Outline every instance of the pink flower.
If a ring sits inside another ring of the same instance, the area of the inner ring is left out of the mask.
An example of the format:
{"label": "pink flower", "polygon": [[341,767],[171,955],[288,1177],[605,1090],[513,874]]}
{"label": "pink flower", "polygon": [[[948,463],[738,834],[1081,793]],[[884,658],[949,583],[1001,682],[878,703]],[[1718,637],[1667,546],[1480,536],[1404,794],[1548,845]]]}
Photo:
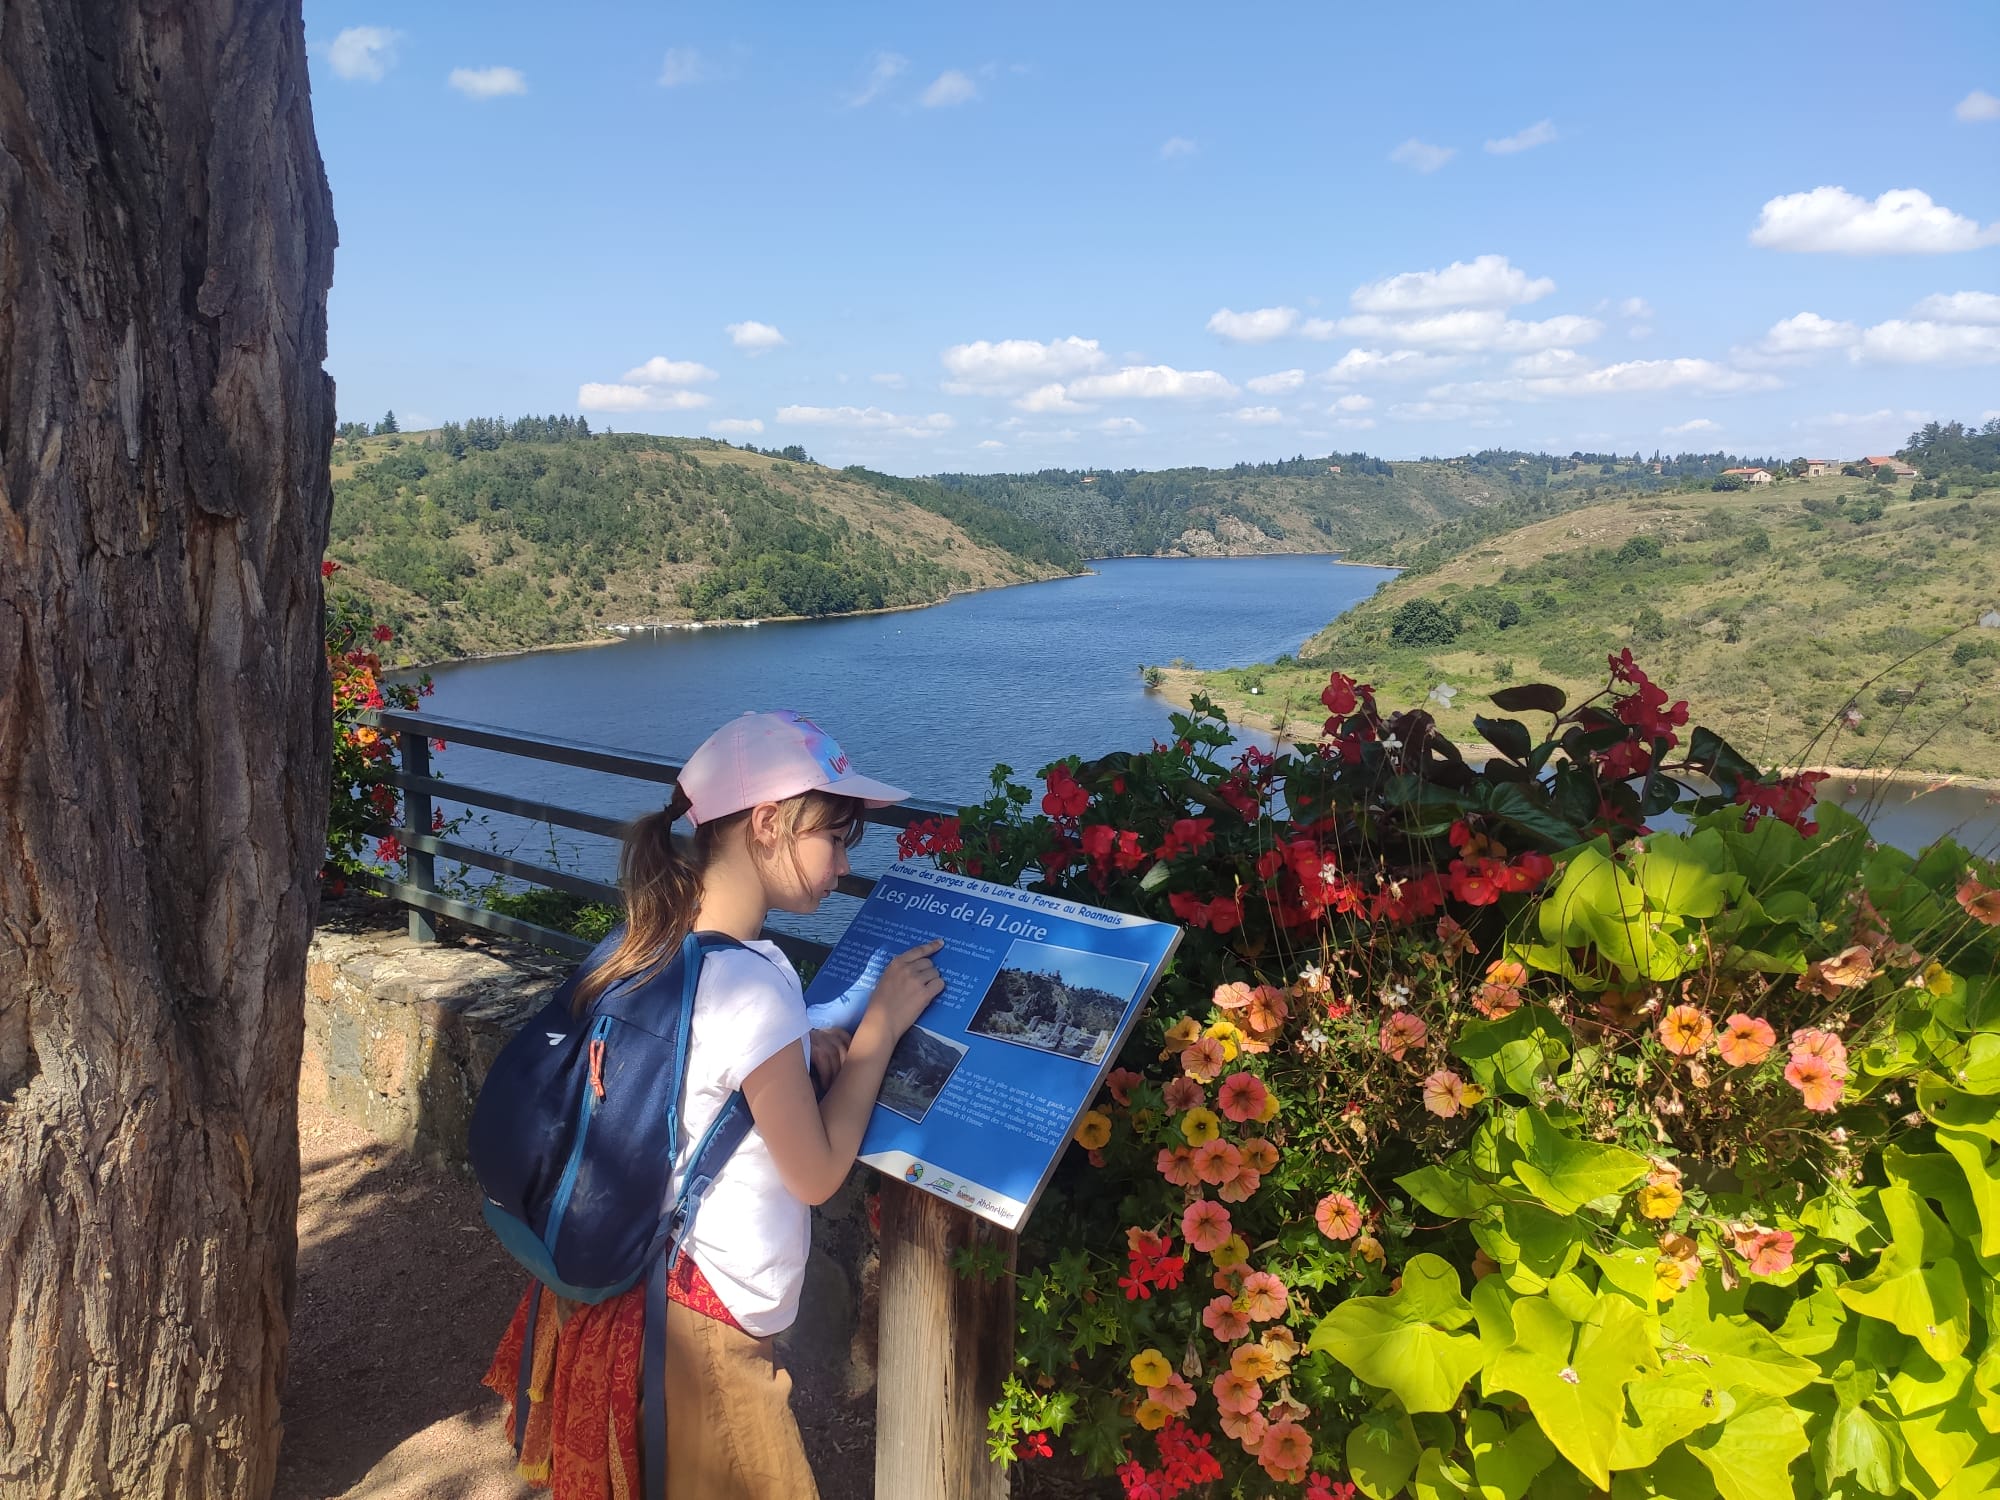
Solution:
{"label": "pink flower", "polygon": [[1212,994],[1212,1004],[1217,1008],[1230,1011],[1246,1008],[1250,1003],[1253,991],[1250,985],[1242,981],[1220,984]]}
{"label": "pink flower", "polygon": [[1281,1279],[1269,1272],[1251,1272],[1244,1277],[1241,1298],[1246,1316],[1253,1322],[1269,1322],[1282,1315],[1288,1304],[1288,1293]]}
{"label": "pink flower", "polygon": [[1220,1424],[1225,1434],[1239,1441],[1247,1452],[1254,1456],[1263,1440],[1267,1429],[1266,1419],[1254,1408],[1245,1412],[1222,1412]]}
{"label": "pink flower", "polygon": [[1170,1149],[1163,1148],[1157,1153],[1156,1166],[1162,1176],[1173,1185],[1180,1187],[1192,1187],[1198,1180],[1193,1163],[1193,1153],[1190,1147],[1183,1146]]}
{"label": "pink flower", "polygon": [[1119,1105],[1129,1106],[1131,1089],[1144,1081],[1142,1075],[1130,1069],[1116,1068],[1106,1077],[1106,1087]]}
{"label": "pink flower", "polygon": [[1791,1051],[1794,1059],[1804,1054],[1823,1058],[1830,1066],[1844,1074],[1848,1064],[1847,1051],[1841,1038],[1835,1033],[1819,1029],[1805,1028],[1794,1032],[1791,1039]]}
{"label": "pink flower", "polygon": [[1425,1109],[1442,1118],[1451,1119],[1464,1111],[1467,1101],[1467,1087],[1464,1080],[1451,1070],[1441,1069],[1428,1076],[1424,1082],[1422,1095]]}
{"label": "pink flower", "polygon": [[1794,1052],[1786,1067],[1784,1075],[1788,1083],[1798,1090],[1807,1109],[1817,1112],[1832,1112],[1837,1107],[1844,1089],[1845,1072],[1835,1069],[1822,1057],[1812,1054]]}
{"label": "pink flower", "polygon": [[1400,1062],[1410,1050],[1423,1047],[1427,1037],[1427,1027],[1423,1020],[1412,1013],[1398,1010],[1383,1022],[1378,1039],[1381,1051]]}
{"label": "pink flower", "polygon": [[1204,1183],[1219,1186],[1233,1181],[1241,1172],[1242,1160],[1240,1149],[1233,1144],[1218,1138],[1204,1143],[1194,1149],[1192,1163],[1197,1177]]}
{"label": "pink flower", "polygon": [[1182,1068],[1187,1077],[1209,1083],[1219,1076],[1227,1061],[1220,1039],[1204,1035],[1179,1053]]}
{"label": "pink flower", "polygon": [[[1218,1341],[1228,1343],[1244,1337],[1249,1332],[1250,1324],[1247,1315],[1231,1296],[1221,1295],[1212,1299],[1203,1311],[1202,1321]],[[1222,1394],[1222,1378],[1215,1384],[1219,1401]]]}
{"label": "pink flower", "polygon": [[1322,1234],[1330,1240],[1347,1241],[1359,1234],[1362,1224],[1362,1218],[1358,1205],[1349,1195],[1335,1192],[1320,1199],[1315,1209],[1315,1221]]}
{"label": "pink flower", "polygon": [[1279,1158],[1277,1148],[1261,1136],[1241,1141],[1240,1146],[1244,1168],[1249,1171],[1261,1174],[1275,1168]]}
{"label": "pink flower", "polygon": [[1267,1090],[1258,1078],[1248,1072],[1236,1072],[1224,1080],[1218,1094],[1218,1106],[1226,1117],[1238,1123],[1246,1123],[1255,1120],[1262,1114],[1267,1102]]}
{"label": "pink flower", "polygon": [[1312,1454],[1311,1440],[1303,1428],[1293,1421],[1273,1423],[1267,1429],[1257,1454],[1260,1466],[1272,1478],[1295,1483],[1303,1482],[1305,1471]]}
{"label": "pink flower", "polygon": [[1227,1241],[1232,1231],[1229,1211],[1218,1203],[1198,1197],[1185,1211],[1181,1222],[1184,1235],[1194,1250],[1204,1254],[1213,1251]]}
{"label": "pink flower", "polygon": [[1206,1095],[1201,1083],[1192,1078],[1183,1076],[1173,1079],[1165,1085],[1163,1092],[1165,1105],[1170,1113],[1180,1113],[1199,1106],[1204,1102]]}
{"label": "pink flower", "polygon": [[1147,1388],[1147,1398],[1170,1411],[1177,1414],[1186,1412],[1194,1403],[1195,1391],[1178,1373],[1170,1375],[1167,1382],[1162,1385]]}
{"label": "pink flower", "polygon": [[1247,1201],[1257,1190],[1261,1182],[1261,1174],[1246,1169],[1238,1172],[1236,1176],[1218,1188],[1218,1195],[1224,1202],[1239,1203]]}
{"label": "pink flower", "polygon": [[1794,1236],[1791,1232],[1767,1230],[1753,1226],[1735,1231],[1735,1249],[1748,1263],[1749,1273],[1759,1276],[1772,1276],[1780,1274],[1792,1267],[1794,1256]]}
{"label": "pink flower", "polygon": [[1733,1067],[1753,1066],[1767,1059],[1775,1044],[1775,1033],[1769,1022],[1737,1012],[1726,1019],[1724,1031],[1717,1043],[1717,1049],[1724,1061]]}

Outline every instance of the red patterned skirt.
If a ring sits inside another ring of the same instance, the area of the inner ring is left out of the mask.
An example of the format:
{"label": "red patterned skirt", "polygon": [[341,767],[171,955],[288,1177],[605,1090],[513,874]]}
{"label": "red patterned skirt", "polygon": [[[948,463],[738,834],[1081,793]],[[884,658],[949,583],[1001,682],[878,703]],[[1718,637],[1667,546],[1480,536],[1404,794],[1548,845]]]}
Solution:
{"label": "red patterned skirt", "polygon": [[[529,1387],[529,1403],[518,1471],[534,1487],[552,1489],[555,1500],[636,1500],[643,1490],[638,1437],[644,1325],[644,1284],[597,1305],[566,1302],[544,1288],[531,1287],[522,1298],[483,1380],[507,1403],[505,1430],[511,1444],[522,1414],[514,1409],[530,1295],[541,1295]],[[668,1282],[668,1298],[733,1327],[739,1327],[690,1256],[683,1255]]]}

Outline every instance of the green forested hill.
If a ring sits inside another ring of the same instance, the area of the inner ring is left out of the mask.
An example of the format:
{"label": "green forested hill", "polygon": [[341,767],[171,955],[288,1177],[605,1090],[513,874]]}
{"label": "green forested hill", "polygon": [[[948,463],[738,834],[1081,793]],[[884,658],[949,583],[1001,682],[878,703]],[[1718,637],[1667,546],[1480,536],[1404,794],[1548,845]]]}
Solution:
{"label": "green forested hill", "polygon": [[[1489,709],[1484,695],[1509,682],[1556,681],[1577,701],[1603,687],[1606,655],[1628,646],[1655,679],[1756,760],[1898,766],[1925,771],[2000,776],[2000,629],[1977,624],[2000,604],[2000,489],[1978,487],[1992,476],[1958,464],[1940,499],[1935,480],[1889,485],[1846,478],[1791,480],[1761,491],[1631,494],[1474,540],[1400,577],[1306,643],[1299,662],[1191,677],[1176,686],[1205,688],[1234,711],[1292,720],[1309,735],[1324,716],[1316,697],[1331,666],[1377,684],[1386,706],[1431,706],[1454,739],[1476,741],[1471,714]],[[1460,690],[1447,710],[1425,700],[1440,683]]]}
{"label": "green forested hill", "polygon": [[334,598],[359,597],[397,629],[402,659],[425,659],[587,638],[604,624],[812,615],[933,602],[957,590],[1063,575],[1081,567],[1079,555],[1017,516],[927,482],[843,470],[706,441],[578,432],[576,423],[476,421],[431,432],[344,440],[335,450],[333,521],[328,555],[341,566],[330,587]]}

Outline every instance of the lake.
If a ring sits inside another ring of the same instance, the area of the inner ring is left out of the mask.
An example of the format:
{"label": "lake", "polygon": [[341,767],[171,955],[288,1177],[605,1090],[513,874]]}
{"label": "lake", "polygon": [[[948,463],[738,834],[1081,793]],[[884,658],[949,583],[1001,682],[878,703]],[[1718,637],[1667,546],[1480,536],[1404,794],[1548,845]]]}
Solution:
{"label": "lake", "polygon": [[[723,720],[748,710],[784,707],[808,713],[839,740],[857,766],[929,800],[956,804],[981,798],[995,762],[1010,764],[1021,780],[1059,756],[1141,748],[1169,734],[1170,706],[1143,686],[1138,669],[1180,660],[1204,668],[1244,665],[1295,651],[1310,635],[1393,576],[1391,570],[1343,564],[1325,555],[1231,559],[1120,559],[1098,562],[1090,575],[961,596],[931,608],[862,617],[646,632],[590,649],[547,651],[454,664],[433,670],[436,692],[425,707],[441,715],[682,759]],[[454,746],[435,762],[445,777],[623,818],[665,800],[656,786]],[[1950,830],[1987,851],[2000,842],[2000,811],[1983,794],[1956,786],[1939,791],[1893,790],[1874,818],[1884,840],[1914,848]],[[615,850],[605,841],[488,814],[491,835],[505,851],[543,861],[552,847],[567,867],[608,879],[615,870]],[[878,829],[857,854],[857,867],[874,871],[893,858],[893,841]],[[836,929],[846,912],[827,914]]]}

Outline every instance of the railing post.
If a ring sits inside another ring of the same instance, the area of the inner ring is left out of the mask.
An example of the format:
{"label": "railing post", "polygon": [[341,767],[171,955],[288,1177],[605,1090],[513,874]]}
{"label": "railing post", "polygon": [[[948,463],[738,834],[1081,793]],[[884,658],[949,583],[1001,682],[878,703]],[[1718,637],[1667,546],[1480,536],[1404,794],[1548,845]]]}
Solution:
{"label": "railing post", "polygon": [[[891,1180],[881,1190],[881,1250],[875,1494],[909,1500],[1005,1500],[1010,1488],[1007,1472],[988,1458],[986,1416],[1013,1364],[1015,1236],[948,1204],[930,1193]],[[972,1246],[998,1249],[1002,1274],[989,1280],[960,1276],[951,1266],[953,1253]]]}
{"label": "railing post", "polygon": [[[428,794],[406,789],[404,797],[404,829],[408,883],[427,894],[435,892],[435,859],[432,854],[419,852],[406,841],[412,832],[428,836],[431,832],[432,804]],[[404,729],[398,733],[400,763],[405,773],[412,776],[429,776],[430,741],[422,730]],[[413,942],[432,943],[438,938],[433,913],[411,905],[408,909],[408,935]]]}

